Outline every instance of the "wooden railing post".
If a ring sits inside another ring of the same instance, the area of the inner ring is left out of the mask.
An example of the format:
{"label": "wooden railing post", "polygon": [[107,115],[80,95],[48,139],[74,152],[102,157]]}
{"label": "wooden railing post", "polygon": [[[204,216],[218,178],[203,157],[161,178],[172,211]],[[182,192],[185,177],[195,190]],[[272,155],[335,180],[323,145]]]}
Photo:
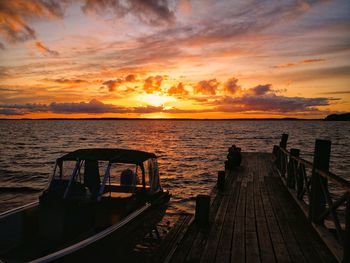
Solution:
{"label": "wooden railing post", "polygon": [[275,145],[273,147],[273,154],[276,158],[277,157],[278,151],[278,147],[279,146]]}
{"label": "wooden railing post", "polygon": [[217,186],[218,189],[220,190],[224,190],[225,186],[225,171],[218,171]]}
{"label": "wooden railing post", "polygon": [[304,181],[306,171],[305,170],[305,165],[301,163],[300,163],[298,168],[297,175],[297,196],[299,200],[301,200],[303,199]]}
{"label": "wooden railing post", "polygon": [[348,193],[347,197],[345,215],[345,230],[343,234],[343,261],[341,262],[346,263],[350,263],[350,194]]}
{"label": "wooden railing post", "polygon": [[[287,175],[287,186],[290,188],[295,189],[296,179],[297,165],[297,161],[291,158],[289,158],[288,168]],[[292,148],[290,151],[291,155],[297,157],[299,157],[300,153],[300,150],[298,149]]]}
{"label": "wooden railing post", "polygon": [[[284,177],[286,172],[286,166],[287,158],[285,154],[281,151],[280,150],[279,159],[279,169],[282,176]],[[280,144],[280,148],[285,149],[286,149],[287,145],[288,138],[288,134],[283,133],[281,139]]]}
{"label": "wooden railing post", "polygon": [[204,227],[208,226],[209,222],[210,204],[210,196],[208,195],[197,195],[196,200],[195,217],[195,221],[199,227]]}
{"label": "wooden railing post", "polygon": [[327,140],[316,140],[315,145],[314,155],[313,168],[311,179],[311,187],[309,205],[309,219],[313,222],[319,224],[323,224],[325,219],[319,220],[319,217],[324,210],[326,205],[326,199],[324,194],[322,188],[327,189],[328,185],[327,179],[319,175],[315,170],[316,169],[329,172],[329,167],[331,147],[331,141]]}
{"label": "wooden railing post", "polygon": [[288,134],[283,133],[281,138],[280,145],[281,148],[286,149],[287,145],[288,138]]}

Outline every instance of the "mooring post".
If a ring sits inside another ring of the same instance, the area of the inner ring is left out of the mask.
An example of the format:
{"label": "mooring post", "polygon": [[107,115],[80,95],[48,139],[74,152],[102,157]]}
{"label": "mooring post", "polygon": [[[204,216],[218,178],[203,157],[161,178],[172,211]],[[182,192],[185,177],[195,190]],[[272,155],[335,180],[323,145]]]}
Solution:
{"label": "mooring post", "polygon": [[343,263],[350,263],[350,221],[350,194],[348,193],[347,197],[345,215],[345,230],[343,234]]}
{"label": "mooring post", "polygon": [[309,204],[309,219],[313,222],[319,224],[324,224],[324,219],[320,220],[319,221],[319,217],[324,210],[326,205],[326,199],[324,194],[322,188],[327,189],[328,185],[327,179],[318,174],[315,170],[316,169],[328,172],[329,170],[330,155],[331,149],[331,140],[316,140],[315,145],[313,165],[313,169],[311,179],[310,203]]}
{"label": "mooring post", "polygon": [[[296,168],[297,161],[292,158],[289,158],[288,168],[287,177],[287,186],[290,188],[295,189],[297,166]],[[297,157],[299,157],[300,153],[300,150],[298,149],[292,148],[290,151],[291,155]]]}
{"label": "mooring post", "polygon": [[218,171],[217,186],[218,189],[220,190],[224,190],[225,186],[225,171]]}
{"label": "mooring post", "polygon": [[208,226],[209,222],[210,202],[210,196],[208,195],[203,195],[199,194],[201,195],[197,195],[196,200],[195,217],[195,221],[199,227],[204,227]]}

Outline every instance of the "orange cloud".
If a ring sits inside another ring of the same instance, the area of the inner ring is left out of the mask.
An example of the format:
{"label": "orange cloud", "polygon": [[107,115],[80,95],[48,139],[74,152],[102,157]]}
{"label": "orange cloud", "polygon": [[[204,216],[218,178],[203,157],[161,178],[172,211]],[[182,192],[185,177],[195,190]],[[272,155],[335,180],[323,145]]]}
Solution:
{"label": "orange cloud", "polygon": [[188,95],[189,92],[185,89],[183,83],[179,82],[177,86],[173,86],[167,91],[168,95]]}
{"label": "orange cloud", "polygon": [[35,46],[42,54],[46,56],[46,55],[53,56],[59,56],[59,52],[52,50],[45,46],[42,42],[38,41],[35,44]]}
{"label": "orange cloud", "polygon": [[215,95],[216,93],[216,91],[219,85],[219,83],[216,79],[212,79],[210,80],[203,80],[197,83],[197,84],[194,88],[194,93],[198,94],[200,93],[206,95]]}
{"label": "orange cloud", "polygon": [[308,59],[300,61],[297,62],[282,64],[274,66],[272,67],[275,68],[287,68],[296,66],[304,64],[312,64],[322,62],[326,60],[324,59]]}
{"label": "orange cloud", "polygon": [[143,88],[146,93],[152,93],[157,91],[161,91],[161,86],[163,79],[163,77],[158,75],[156,76],[151,76],[145,79]]}
{"label": "orange cloud", "polygon": [[323,62],[326,60],[324,59],[306,59],[308,60],[303,60],[302,62],[303,64],[307,64],[316,63]]}

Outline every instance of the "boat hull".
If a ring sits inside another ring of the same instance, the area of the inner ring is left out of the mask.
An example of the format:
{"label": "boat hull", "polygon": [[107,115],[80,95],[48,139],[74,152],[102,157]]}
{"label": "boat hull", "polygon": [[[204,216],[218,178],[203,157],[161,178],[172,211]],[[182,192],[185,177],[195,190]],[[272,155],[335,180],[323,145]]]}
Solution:
{"label": "boat hull", "polygon": [[[9,254],[0,255],[0,259],[4,262],[9,262],[14,260],[18,261],[41,262],[70,262],[85,261],[89,262],[94,261],[107,261],[112,260],[118,262],[128,261],[125,257],[125,250],[132,246],[138,240],[144,236],[147,232],[151,231],[163,216],[169,200],[170,196],[168,192],[162,192],[129,214],[116,224],[110,226],[78,242],[62,248],[58,248],[55,252],[52,252],[44,256],[42,255],[38,257],[31,255],[20,255],[5,257]],[[25,214],[35,210],[38,204],[36,203],[23,208],[15,210],[0,216],[0,230],[5,227],[9,230],[5,233],[13,233],[0,238],[0,245],[14,245],[20,239],[21,231],[23,231],[23,221],[25,221]],[[40,239],[37,244],[40,246]],[[20,226],[16,229],[15,225]]]}

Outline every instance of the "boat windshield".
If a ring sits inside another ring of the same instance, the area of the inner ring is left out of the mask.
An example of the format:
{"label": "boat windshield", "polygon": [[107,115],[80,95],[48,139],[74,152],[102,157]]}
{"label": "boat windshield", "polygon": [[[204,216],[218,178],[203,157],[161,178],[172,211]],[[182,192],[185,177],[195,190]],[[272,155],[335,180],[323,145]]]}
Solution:
{"label": "boat windshield", "polygon": [[160,190],[158,167],[156,158],[151,158],[140,164],[118,163],[96,160],[78,160],[74,161],[70,160],[65,160],[57,163],[53,177],[49,187],[52,191],[57,188],[65,188],[63,195],[64,198],[75,195],[76,191],[80,195],[85,193],[90,196],[95,197],[99,199],[107,193],[116,192],[136,193],[142,189],[152,193]]}

